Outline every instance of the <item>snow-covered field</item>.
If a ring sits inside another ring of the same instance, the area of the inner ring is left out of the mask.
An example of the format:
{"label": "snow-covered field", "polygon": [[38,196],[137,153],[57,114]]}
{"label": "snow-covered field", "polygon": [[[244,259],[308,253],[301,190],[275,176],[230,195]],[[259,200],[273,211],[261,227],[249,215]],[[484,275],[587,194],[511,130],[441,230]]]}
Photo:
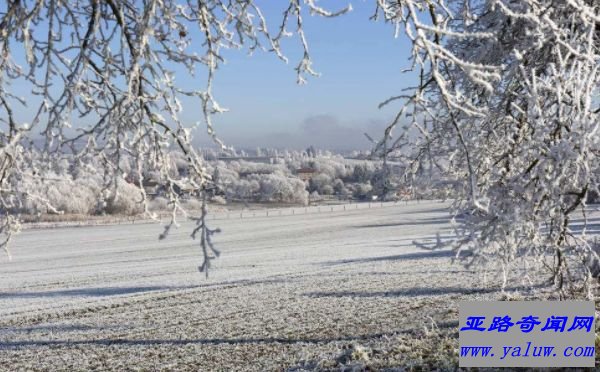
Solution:
{"label": "snow-covered field", "polygon": [[450,252],[418,249],[413,241],[435,240],[437,231],[443,239],[451,234],[443,202],[421,202],[374,208],[306,214],[216,220],[211,223],[224,231],[214,239],[223,256],[215,262],[208,280],[196,270],[201,260],[198,245],[189,238],[191,224],[184,224],[167,239],[158,242],[159,225],[143,224],[33,230],[22,232],[12,246],[13,262],[0,258],[0,370],[12,371],[29,369],[68,370],[96,369],[133,370],[173,369],[178,370],[268,370],[325,368],[356,363],[375,367],[424,366],[443,363],[452,352],[459,299],[499,297],[499,293],[478,275],[450,263]]}

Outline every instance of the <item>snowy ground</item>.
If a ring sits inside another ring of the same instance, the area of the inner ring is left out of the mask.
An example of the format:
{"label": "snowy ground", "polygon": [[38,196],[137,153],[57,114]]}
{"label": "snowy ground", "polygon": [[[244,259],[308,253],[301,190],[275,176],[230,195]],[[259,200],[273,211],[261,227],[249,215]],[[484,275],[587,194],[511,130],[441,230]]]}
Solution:
{"label": "snowy ground", "polygon": [[104,226],[24,231],[12,246],[13,262],[0,258],[0,370],[40,369],[57,370],[107,369],[122,370],[268,370],[325,368],[356,363],[378,367],[419,366],[423,368],[451,361],[458,304],[460,299],[499,298],[497,290],[484,282],[480,276],[450,263],[449,252],[421,250],[412,241],[435,240],[438,231],[442,239],[451,235],[444,206],[440,201],[319,213],[216,220],[212,222],[224,230],[215,240],[222,253],[207,279],[196,270],[201,258],[196,244],[189,239],[191,225],[184,225],[164,241],[156,240],[161,227],[150,224]]}

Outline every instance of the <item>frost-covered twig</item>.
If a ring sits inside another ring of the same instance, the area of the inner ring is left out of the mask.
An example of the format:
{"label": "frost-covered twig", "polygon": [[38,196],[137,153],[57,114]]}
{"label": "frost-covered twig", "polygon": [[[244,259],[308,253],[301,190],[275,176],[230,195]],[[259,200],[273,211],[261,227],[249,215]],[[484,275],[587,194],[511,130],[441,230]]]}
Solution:
{"label": "frost-covered twig", "polygon": [[208,278],[208,271],[211,265],[211,260],[220,255],[220,251],[215,248],[212,240],[212,236],[217,233],[221,232],[220,228],[212,229],[207,226],[207,218],[208,214],[206,200],[207,202],[207,193],[210,191],[205,188],[202,192],[202,208],[200,217],[191,219],[196,222],[196,226],[191,235],[194,240],[199,232],[200,234],[200,247],[201,247],[204,259],[203,263],[199,267],[199,271],[205,273]]}

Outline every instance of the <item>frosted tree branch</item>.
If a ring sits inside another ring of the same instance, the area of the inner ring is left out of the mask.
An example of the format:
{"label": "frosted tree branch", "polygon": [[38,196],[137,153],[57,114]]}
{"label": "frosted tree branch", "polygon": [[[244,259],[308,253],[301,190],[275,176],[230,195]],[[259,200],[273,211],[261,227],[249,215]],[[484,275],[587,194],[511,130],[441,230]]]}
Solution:
{"label": "frosted tree branch", "polygon": [[[548,261],[554,283],[562,291],[590,294],[596,285],[587,279],[592,275],[590,267],[598,267],[597,242],[589,235],[573,233],[570,223],[577,218],[585,218],[585,204],[589,193],[598,191],[600,142],[598,128],[599,105],[600,29],[597,4],[584,0],[554,1],[513,1],[509,0],[471,1],[406,0],[402,2],[379,0],[374,18],[382,18],[404,32],[412,44],[412,71],[420,77],[419,85],[407,93],[386,99],[380,106],[400,104],[399,113],[389,126],[384,137],[374,148],[374,154],[397,152],[412,154],[415,161],[422,157],[436,158],[449,178],[464,180],[465,187],[456,202],[454,211],[461,221],[457,226],[456,252],[472,265],[492,262],[498,264],[508,273],[515,263],[531,260]],[[403,130],[393,144],[387,143],[394,128]],[[406,133],[413,133],[413,138],[405,141]],[[408,113],[411,119],[408,123],[404,118]]]}
{"label": "frosted tree branch", "polygon": [[[143,170],[154,171],[165,187],[172,210],[171,220],[161,237],[165,237],[171,227],[177,226],[177,216],[186,213],[181,206],[177,190],[184,188],[201,192],[210,181],[210,176],[193,144],[192,125],[181,121],[182,97],[191,97],[198,100],[208,133],[221,148],[227,147],[218,139],[212,117],[227,110],[219,105],[213,93],[214,77],[224,60],[222,50],[247,48],[251,52],[260,49],[270,51],[285,60],[280,44],[282,37],[296,36],[304,53],[296,68],[299,83],[308,75],[317,75],[312,67],[302,20],[305,13],[328,17],[342,14],[351,8],[329,11],[320,7],[312,0],[290,1],[277,34],[271,34],[259,6],[252,0],[118,0],[9,0],[0,5],[0,111],[0,222],[1,246],[6,250],[11,236],[19,230],[19,200],[40,196],[34,187],[23,187],[23,179],[34,177],[67,153],[76,160],[96,156],[102,163],[104,202],[109,204],[119,198],[119,185],[126,178],[135,178],[140,191],[140,201],[148,214],[146,194],[143,189]],[[186,177],[176,177],[173,171],[172,152],[183,153],[188,169]],[[29,87],[33,95],[24,100],[10,92],[15,83]],[[25,106],[30,117],[26,123],[16,119],[15,106]],[[201,76],[193,89],[184,83],[190,77]],[[27,154],[36,147],[41,155],[33,158]],[[210,245],[206,232],[201,237]],[[132,158],[136,164],[125,167]]]}

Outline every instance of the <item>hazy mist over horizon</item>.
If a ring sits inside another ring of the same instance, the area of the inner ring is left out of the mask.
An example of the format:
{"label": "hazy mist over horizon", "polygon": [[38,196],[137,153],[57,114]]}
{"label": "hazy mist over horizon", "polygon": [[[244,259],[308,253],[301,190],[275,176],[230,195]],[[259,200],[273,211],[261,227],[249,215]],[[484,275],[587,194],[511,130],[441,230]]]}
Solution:
{"label": "hazy mist over horizon", "polygon": [[[345,152],[355,150],[367,150],[371,148],[371,144],[365,135],[367,133],[376,140],[381,136],[388,122],[380,119],[374,119],[366,121],[343,121],[332,115],[319,115],[309,116],[296,125],[278,128],[271,131],[267,131],[244,133],[226,133],[222,135],[217,131],[218,136],[226,145],[242,149],[251,149],[256,147],[301,150],[313,146],[318,149]],[[206,147],[216,146],[212,140],[203,132],[195,141],[199,146]],[[200,126],[199,131],[205,129]]]}

